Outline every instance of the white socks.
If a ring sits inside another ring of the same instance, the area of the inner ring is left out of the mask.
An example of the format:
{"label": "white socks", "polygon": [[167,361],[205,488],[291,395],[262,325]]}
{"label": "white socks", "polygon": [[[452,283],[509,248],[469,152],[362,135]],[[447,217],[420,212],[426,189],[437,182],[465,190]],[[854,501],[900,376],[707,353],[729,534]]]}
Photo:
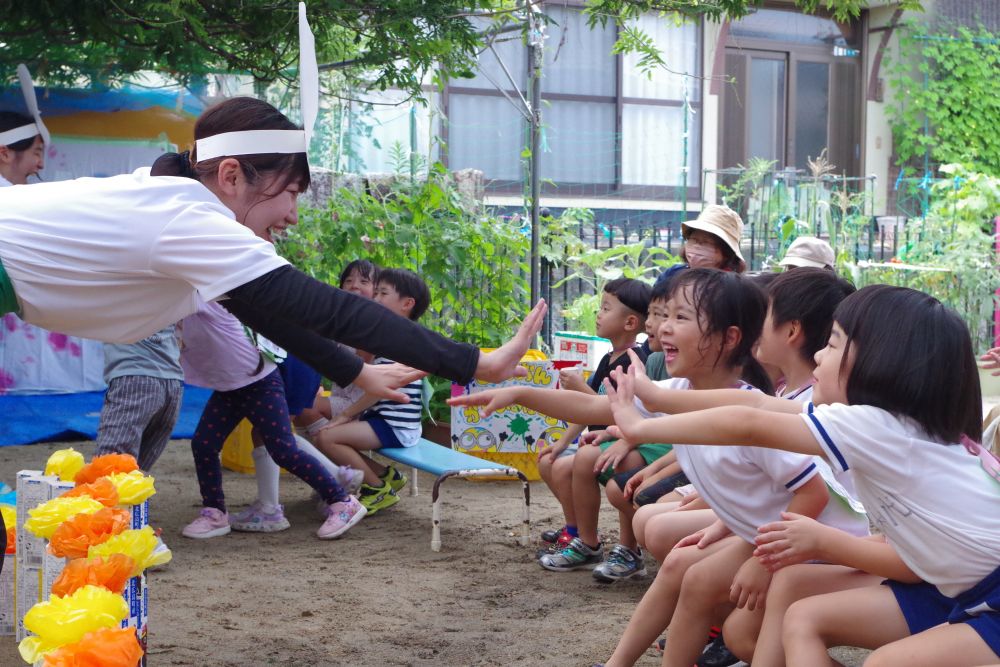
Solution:
{"label": "white socks", "polygon": [[261,446],[252,449],[258,492],[258,498],[262,511],[266,513],[274,512],[279,504],[279,486],[280,468],[270,457],[265,447]]}
{"label": "white socks", "polygon": [[[325,426],[329,423],[329,420],[324,417],[321,417],[304,428],[305,435],[310,439],[315,438],[316,434]],[[297,428],[296,431],[301,430]]]}
{"label": "white socks", "polygon": [[333,462],[307,439],[297,434],[294,436],[299,450],[314,457],[331,475],[339,479],[338,474],[339,466]]}

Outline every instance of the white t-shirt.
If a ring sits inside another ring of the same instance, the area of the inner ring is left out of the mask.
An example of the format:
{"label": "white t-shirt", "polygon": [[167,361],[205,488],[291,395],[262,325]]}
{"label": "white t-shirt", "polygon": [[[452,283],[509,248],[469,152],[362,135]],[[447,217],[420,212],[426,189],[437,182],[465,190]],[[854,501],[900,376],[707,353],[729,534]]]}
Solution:
{"label": "white t-shirt", "polygon": [[[674,443],[674,450],[682,470],[707,504],[734,534],[752,543],[761,525],[779,520],[781,512],[786,510],[795,491],[819,472],[815,457],[759,447],[683,445]],[[855,535],[867,535],[867,520],[845,511],[838,503],[831,501],[816,520]],[[690,382],[683,378],[672,378],[654,383],[669,389],[691,389]],[[637,408],[648,417],[661,416],[645,410],[637,399]],[[744,384],[740,388],[754,390],[750,385]]]}
{"label": "white t-shirt", "polygon": [[88,178],[0,189],[0,260],[12,281],[25,321],[48,329],[109,342],[134,343],[196,311],[199,296],[207,302],[216,299],[232,289],[288,263],[275,253],[273,246],[239,223],[217,197],[195,180],[180,177],[150,176],[147,168],[130,174],[101,179]]}
{"label": "white t-shirt", "polygon": [[933,441],[913,420],[898,417],[873,406],[819,405],[801,416],[825,452],[834,470],[852,471],[856,489],[873,522],[885,535],[907,565],[924,580],[936,586],[944,595],[953,597],[971,588],[1000,566],[1000,487],[983,469],[979,459],[959,444],[943,444]]}

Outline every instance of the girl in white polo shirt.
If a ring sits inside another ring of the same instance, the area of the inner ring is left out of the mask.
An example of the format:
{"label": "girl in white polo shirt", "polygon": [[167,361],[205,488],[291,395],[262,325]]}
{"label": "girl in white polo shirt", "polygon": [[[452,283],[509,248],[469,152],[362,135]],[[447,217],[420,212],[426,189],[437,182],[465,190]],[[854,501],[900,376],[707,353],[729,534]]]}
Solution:
{"label": "girl in white polo shirt", "polygon": [[328,339],[337,340],[462,383],[477,377],[492,382],[511,376],[540,322],[544,304],[538,303],[513,341],[495,352],[483,355],[473,346],[450,341],[367,300],[315,281],[290,266],[271,246],[270,239],[297,222],[296,197],[310,184],[304,133],[271,105],[252,98],[232,98],[205,111],[195,125],[195,152],[160,157],[153,177],[148,169],[104,179],[89,178],[0,189],[0,313],[16,312],[29,324],[108,342],[135,342],[196,311],[199,300],[218,300],[247,325],[291,352],[343,387],[354,382],[372,394],[402,400],[395,388],[413,379],[413,373],[397,366],[370,366]]}
{"label": "girl in white polo shirt", "polygon": [[[647,420],[632,405],[633,380],[625,375],[611,399],[617,428],[633,442],[681,441],[696,444],[746,444],[824,456],[835,470],[852,471],[858,495],[901,562],[903,576],[885,586],[872,586],[811,597],[793,604],[784,620],[785,655],[789,665],[828,664],[826,646],[845,645],[876,649],[865,665],[980,665],[996,663],[1000,652],[1000,488],[997,461],[974,442],[981,436],[981,397],[975,358],[968,332],[960,317],[932,297],[910,289],[880,285],[867,287],[847,298],[838,309],[829,343],[817,356],[813,403],[797,409],[795,403],[729,392],[716,398],[737,405]],[[784,550],[779,542],[761,554]],[[858,556],[868,543],[854,546]]]}

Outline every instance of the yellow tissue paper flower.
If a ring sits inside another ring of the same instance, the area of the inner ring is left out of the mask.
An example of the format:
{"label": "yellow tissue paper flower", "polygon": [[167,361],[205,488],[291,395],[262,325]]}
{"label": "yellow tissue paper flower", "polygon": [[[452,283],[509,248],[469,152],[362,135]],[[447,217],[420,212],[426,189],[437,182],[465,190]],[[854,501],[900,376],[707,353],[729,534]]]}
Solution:
{"label": "yellow tissue paper flower", "polygon": [[65,597],[53,596],[47,601],[36,604],[25,614],[24,623],[26,628],[37,635],[26,637],[18,646],[21,657],[27,662],[33,664],[42,658],[44,654],[64,645],[77,642],[86,634],[102,628],[118,627],[129,614],[128,606],[123,597],[102,587],[88,585]]}
{"label": "yellow tissue paper flower", "polygon": [[119,505],[124,506],[137,505],[155,494],[154,478],[137,470],[126,473],[116,473],[106,476],[117,488],[119,496]]}
{"label": "yellow tissue paper flower", "polygon": [[29,517],[25,522],[25,528],[35,536],[48,539],[62,523],[80,513],[91,514],[105,507],[99,502],[88,496],[79,496],[77,497],[59,497],[48,501],[28,511]]}
{"label": "yellow tissue paper flower", "polygon": [[55,451],[49,458],[46,464],[44,472],[45,475],[56,475],[63,481],[73,481],[77,473],[85,466],[84,455],[71,448]]}
{"label": "yellow tissue paper flower", "polygon": [[134,560],[135,566],[131,576],[137,576],[147,568],[165,564],[171,560],[172,554],[169,549],[163,548],[157,551],[159,543],[152,528],[148,526],[138,530],[127,530],[110,538],[101,544],[91,546],[88,550],[88,558],[99,556],[109,556],[116,553],[124,554]]}
{"label": "yellow tissue paper flower", "polygon": [[5,504],[0,504],[0,515],[2,515],[3,521],[8,528],[16,525],[16,510],[14,506]]}

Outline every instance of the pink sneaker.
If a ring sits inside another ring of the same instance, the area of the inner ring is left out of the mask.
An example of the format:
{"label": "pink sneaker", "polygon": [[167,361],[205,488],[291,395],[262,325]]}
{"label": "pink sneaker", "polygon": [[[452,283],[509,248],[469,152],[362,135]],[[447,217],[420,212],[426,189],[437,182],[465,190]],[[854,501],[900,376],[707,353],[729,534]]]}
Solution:
{"label": "pink sneaker", "polygon": [[290,524],[284,515],[282,506],[278,504],[272,512],[266,512],[258,499],[241,511],[234,514],[229,520],[232,529],[244,532],[278,532],[289,528]]}
{"label": "pink sneaker", "polygon": [[206,507],[201,509],[199,516],[182,530],[182,535],[189,538],[204,539],[221,536],[229,533],[231,529],[228,514],[215,508]]}
{"label": "pink sneaker", "polygon": [[349,496],[348,500],[330,504],[327,511],[327,518],[318,530],[316,535],[321,539],[333,539],[339,537],[362,519],[368,512],[354,496]]}

